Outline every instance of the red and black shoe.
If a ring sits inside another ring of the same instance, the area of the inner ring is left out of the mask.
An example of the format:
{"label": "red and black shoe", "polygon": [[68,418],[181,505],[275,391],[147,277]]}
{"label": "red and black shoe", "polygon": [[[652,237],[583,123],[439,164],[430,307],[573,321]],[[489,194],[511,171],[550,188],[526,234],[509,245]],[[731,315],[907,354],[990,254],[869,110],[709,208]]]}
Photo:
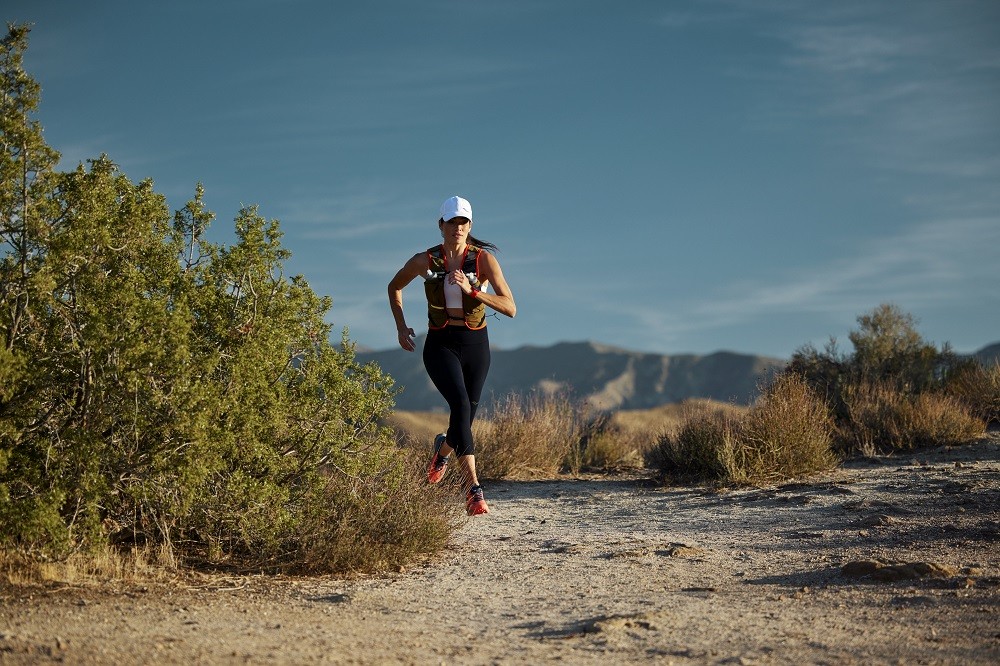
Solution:
{"label": "red and black shoe", "polygon": [[473,516],[485,514],[489,514],[489,508],[484,498],[483,490],[480,485],[475,485],[471,487],[466,496],[467,510],[468,515]]}
{"label": "red and black shoe", "polygon": [[429,483],[435,484],[441,481],[447,471],[448,461],[448,456],[440,456],[440,448],[446,443],[446,435],[442,433],[436,436],[434,442],[434,452],[427,471],[427,479]]}

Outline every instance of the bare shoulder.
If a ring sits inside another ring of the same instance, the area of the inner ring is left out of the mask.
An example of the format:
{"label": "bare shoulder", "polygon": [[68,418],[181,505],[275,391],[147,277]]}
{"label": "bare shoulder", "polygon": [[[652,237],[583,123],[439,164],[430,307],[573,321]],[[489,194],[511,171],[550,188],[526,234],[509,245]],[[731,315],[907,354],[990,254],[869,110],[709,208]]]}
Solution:
{"label": "bare shoulder", "polygon": [[484,251],[482,254],[482,260],[488,270],[500,270],[500,266],[499,262],[495,256],[492,252]]}
{"label": "bare shoulder", "polygon": [[494,278],[494,282],[498,279],[502,279],[503,273],[499,261],[493,253],[485,252],[483,257],[484,261],[484,267],[486,274]]}
{"label": "bare shoulder", "polygon": [[389,284],[390,289],[400,290],[417,277],[424,274],[427,269],[427,261],[425,253],[418,252],[408,259],[391,280]]}
{"label": "bare shoulder", "polygon": [[422,274],[427,267],[427,257],[426,252],[418,252],[411,256],[404,265],[404,270],[411,273],[414,272],[420,274]]}

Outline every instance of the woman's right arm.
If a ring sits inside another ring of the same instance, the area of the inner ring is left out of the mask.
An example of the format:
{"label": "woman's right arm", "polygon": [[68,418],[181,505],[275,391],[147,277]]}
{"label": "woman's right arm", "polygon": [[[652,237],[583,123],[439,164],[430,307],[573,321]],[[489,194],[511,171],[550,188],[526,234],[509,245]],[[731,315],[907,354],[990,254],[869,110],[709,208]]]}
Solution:
{"label": "woman's right arm", "polygon": [[427,269],[427,261],[425,253],[417,253],[407,261],[401,269],[397,272],[388,285],[388,295],[390,307],[396,325],[399,344],[405,351],[414,351],[415,345],[413,338],[415,334],[412,328],[407,327],[402,307],[402,289],[416,278],[422,275]]}

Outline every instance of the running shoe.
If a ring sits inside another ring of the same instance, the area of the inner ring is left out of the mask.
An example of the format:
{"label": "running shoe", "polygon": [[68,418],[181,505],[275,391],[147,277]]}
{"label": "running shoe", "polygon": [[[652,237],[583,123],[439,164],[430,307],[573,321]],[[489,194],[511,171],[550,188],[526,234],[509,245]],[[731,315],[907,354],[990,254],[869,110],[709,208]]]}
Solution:
{"label": "running shoe", "polygon": [[466,497],[467,505],[467,513],[471,516],[485,514],[489,513],[489,508],[484,498],[483,490],[480,485],[474,485],[469,490]]}
{"label": "running shoe", "polygon": [[442,457],[439,452],[441,448],[446,441],[446,435],[442,433],[437,435],[434,440],[434,452],[427,471],[427,479],[429,483],[434,484],[439,483],[447,471],[448,461],[448,456]]}

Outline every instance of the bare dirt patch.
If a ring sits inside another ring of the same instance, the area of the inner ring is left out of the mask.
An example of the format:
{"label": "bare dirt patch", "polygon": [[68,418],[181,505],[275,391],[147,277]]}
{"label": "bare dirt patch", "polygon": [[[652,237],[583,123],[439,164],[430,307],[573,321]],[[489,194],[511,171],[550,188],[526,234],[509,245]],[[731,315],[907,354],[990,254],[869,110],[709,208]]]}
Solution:
{"label": "bare dirt patch", "polygon": [[262,577],[189,577],[169,585],[130,587],[57,586],[0,590],[0,663],[281,663],[404,664],[637,663],[713,664],[890,663],[995,664],[1000,657],[1000,434],[974,445],[851,463],[822,477],[770,488],[720,491],[696,487],[661,488],[638,476],[493,483],[486,487],[493,514],[466,522],[440,557],[389,577],[355,579]]}

